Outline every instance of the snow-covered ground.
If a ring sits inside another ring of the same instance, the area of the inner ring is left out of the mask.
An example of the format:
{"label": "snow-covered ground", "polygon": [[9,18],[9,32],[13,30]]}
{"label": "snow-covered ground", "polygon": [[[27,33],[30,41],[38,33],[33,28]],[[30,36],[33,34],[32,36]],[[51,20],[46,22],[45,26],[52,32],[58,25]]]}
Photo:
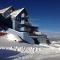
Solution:
{"label": "snow-covered ground", "polygon": [[[56,60],[55,58],[58,57],[57,60],[60,59],[59,55],[60,56],[60,44],[59,44],[59,41],[56,42],[56,41],[53,41],[51,42],[53,44],[47,45],[46,43],[41,43],[39,45],[35,45],[35,44],[28,44],[28,43],[24,43],[24,42],[17,42],[17,41],[21,41],[21,39],[19,38],[20,35],[19,34],[18,32],[13,31],[13,34],[12,31],[9,30],[7,31],[8,34],[3,36],[0,36],[0,60],[2,60],[2,58],[5,60],[6,58],[7,60],[10,59],[10,60],[49,60],[50,59],[50,60],[53,59]],[[17,40],[17,41],[14,41],[14,40]],[[12,42],[11,40],[13,40]],[[23,35],[21,34],[21,35]],[[52,58],[50,59],[50,58]],[[18,33],[18,34],[17,33]],[[19,35],[19,36],[18,35]],[[29,41],[28,42],[29,42]]]}
{"label": "snow-covered ground", "polygon": [[[12,29],[8,29],[6,32],[9,33],[7,34],[7,38],[9,38],[8,40],[13,40],[13,41],[16,40],[16,41],[21,41],[23,40],[31,44],[34,44],[34,40],[32,38],[29,37],[29,35],[26,32],[18,32],[18,31]],[[10,39],[9,37],[11,37]],[[19,38],[21,38],[19,39]],[[21,40],[21,39],[23,39]],[[14,36],[13,35],[14,35]],[[12,37],[13,36],[13,37]]]}
{"label": "snow-covered ground", "polygon": [[[47,59],[47,57],[51,58],[50,57],[60,56],[60,45],[58,44],[53,44],[49,45],[45,44],[35,45],[25,43],[21,43],[8,41],[4,41],[0,40],[1,41],[0,44],[0,51],[3,50],[4,52],[5,53],[4,49],[5,50],[9,50],[10,52],[10,50],[14,52],[15,50],[15,52],[19,52],[19,53],[14,55],[14,53],[12,53],[12,55],[8,57],[8,56],[6,57],[11,59],[14,60],[34,60],[32,59],[37,60],[41,60],[39,59],[43,60],[41,59]],[[7,54],[10,55],[10,53]],[[3,57],[5,58],[4,55]],[[0,55],[1,55],[1,54],[0,53]]]}

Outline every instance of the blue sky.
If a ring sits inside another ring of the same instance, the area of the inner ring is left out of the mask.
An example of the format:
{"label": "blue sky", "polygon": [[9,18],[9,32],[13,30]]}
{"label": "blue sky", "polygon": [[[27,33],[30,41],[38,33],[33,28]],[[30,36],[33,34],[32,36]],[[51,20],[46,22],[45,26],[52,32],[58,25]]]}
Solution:
{"label": "blue sky", "polygon": [[24,7],[26,8],[29,15],[30,15],[30,19],[32,23],[38,26],[39,26],[40,31],[45,32],[50,32],[48,33],[52,32],[56,32],[54,33],[59,32],[60,34],[60,0],[0,0],[0,9],[5,8],[3,7],[11,6],[11,5],[17,9]]}

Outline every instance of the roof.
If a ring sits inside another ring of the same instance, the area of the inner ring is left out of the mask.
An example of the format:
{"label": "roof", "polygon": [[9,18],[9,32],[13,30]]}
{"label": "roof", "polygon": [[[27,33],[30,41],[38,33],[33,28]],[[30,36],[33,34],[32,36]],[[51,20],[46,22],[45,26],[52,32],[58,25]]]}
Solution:
{"label": "roof", "polygon": [[13,17],[15,17],[21,12],[25,9],[23,8],[21,8],[21,9],[13,11],[10,15]]}
{"label": "roof", "polygon": [[10,6],[8,7],[1,10],[0,9],[0,13],[4,13],[6,11],[13,6]]}

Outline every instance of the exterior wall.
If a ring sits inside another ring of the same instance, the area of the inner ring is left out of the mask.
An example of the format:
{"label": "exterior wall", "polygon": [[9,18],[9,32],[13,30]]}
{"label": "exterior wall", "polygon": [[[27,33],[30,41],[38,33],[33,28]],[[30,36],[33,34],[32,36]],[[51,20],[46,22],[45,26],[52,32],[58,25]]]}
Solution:
{"label": "exterior wall", "polygon": [[1,15],[0,16],[0,27],[4,29],[11,28],[12,28],[12,21],[10,17],[6,19]]}
{"label": "exterior wall", "polygon": [[6,19],[5,19],[4,23],[6,27],[11,28],[12,28],[12,21],[10,17]]}
{"label": "exterior wall", "polygon": [[[25,13],[23,15],[23,12],[17,16],[15,20],[15,30],[20,31],[26,31],[24,26],[24,29],[21,25],[21,24],[25,24],[25,20],[26,19],[22,20],[22,17],[27,17],[24,15]],[[21,17],[21,15],[22,15],[22,16]]]}
{"label": "exterior wall", "polygon": [[46,43],[47,37],[46,35],[41,35],[39,36],[38,37],[38,41],[41,43]]}
{"label": "exterior wall", "polygon": [[18,37],[19,35],[22,39],[24,41],[31,44],[34,44],[34,40],[30,37],[29,36],[27,33],[28,32],[20,32],[18,33],[17,31]]}
{"label": "exterior wall", "polygon": [[16,30],[15,29],[15,18],[12,18],[11,16],[12,24],[12,29]]}
{"label": "exterior wall", "polygon": [[[27,31],[27,32],[31,30],[30,27],[27,27],[29,24],[28,18],[26,12],[24,11],[15,18],[20,18],[20,22],[18,19],[15,20],[15,25],[16,23],[15,29],[18,31]],[[19,25],[20,25],[20,26],[19,27]],[[21,26],[22,25],[24,26]]]}
{"label": "exterior wall", "polygon": [[15,19],[15,30],[20,31],[21,25],[20,26],[21,20],[21,16],[19,14]]}
{"label": "exterior wall", "polygon": [[15,30],[20,31],[20,22],[16,20],[15,21]]}
{"label": "exterior wall", "polygon": [[30,32],[31,28],[29,27],[30,23],[29,23],[28,19],[27,15],[28,16],[25,12],[22,12],[21,15],[21,23],[23,26],[24,27],[20,27],[24,29],[24,31],[29,32]]}

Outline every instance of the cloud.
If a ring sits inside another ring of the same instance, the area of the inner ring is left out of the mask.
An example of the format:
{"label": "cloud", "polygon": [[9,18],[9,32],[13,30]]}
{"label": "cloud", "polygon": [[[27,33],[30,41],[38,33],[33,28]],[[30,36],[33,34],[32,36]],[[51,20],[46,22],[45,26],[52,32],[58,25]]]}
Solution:
{"label": "cloud", "polygon": [[41,32],[45,34],[50,38],[60,38],[60,32],[55,31],[57,32],[53,31],[45,30],[40,30]]}

